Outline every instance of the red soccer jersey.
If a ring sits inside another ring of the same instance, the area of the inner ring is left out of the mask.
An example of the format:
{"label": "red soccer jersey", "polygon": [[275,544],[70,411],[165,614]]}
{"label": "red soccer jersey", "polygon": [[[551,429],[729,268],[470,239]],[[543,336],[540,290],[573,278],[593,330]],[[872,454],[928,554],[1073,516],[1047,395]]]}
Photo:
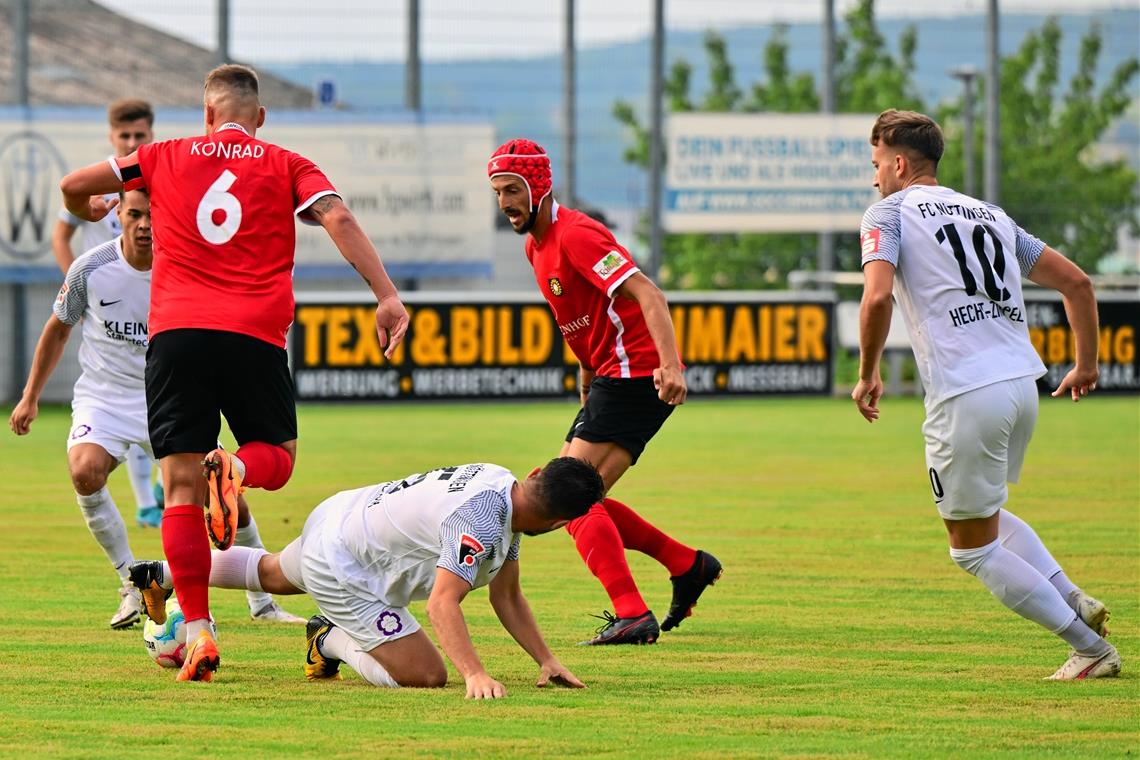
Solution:
{"label": "red soccer jersey", "polygon": [[538,286],[552,309],[562,334],[584,367],[594,370],[598,376],[620,378],[651,376],[661,362],[638,302],[614,295],[619,286],[639,270],[627,250],[620,246],[606,227],[580,212],[553,204],[551,225],[540,243],[528,235],[526,242],[526,254],[534,270]]}
{"label": "red soccer jersey", "polygon": [[127,189],[148,188],[151,201],[154,258],[149,329],[150,336],[177,328],[202,328],[240,333],[283,347],[294,312],[292,277],[295,249],[294,214],[302,214],[317,198],[337,192],[317,166],[302,156],[249,136],[242,128],[226,126],[211,135],[144,144],[137,150],[137,170],[130,158],[117,161]]}

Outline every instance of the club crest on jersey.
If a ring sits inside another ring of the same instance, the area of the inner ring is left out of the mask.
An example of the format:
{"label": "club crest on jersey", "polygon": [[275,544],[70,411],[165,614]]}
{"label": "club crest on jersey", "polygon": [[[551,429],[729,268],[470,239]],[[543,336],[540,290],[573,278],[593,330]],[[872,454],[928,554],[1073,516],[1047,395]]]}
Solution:
{"label": "club crest on jersey", "polygon": [[861,237],[861,246],[862,258],[865,259],[870,256],[879,252],[880,237],[881,233],[880,229],[876,228],[863,233]]}
{"label": "club crest on jersey", "polygon": [[548,279],[548,285],[551,292],[554,296],[560,296],[564,293],[563,288],[559,278],[555,277]]}
{"label": "club crest on jersey", "polygon": [[467,534],[461,534],[458,550],[458,559],[459,563],[467,566],[474,566],[476,559],[486,551],[483,544],[473,537]]}
{"label": "club crest on jersey", "polygon": [[601,279],[605,280],[626,263],[626,258],[616,250],[612,250],[604,256],[593,266],[593,270]]}

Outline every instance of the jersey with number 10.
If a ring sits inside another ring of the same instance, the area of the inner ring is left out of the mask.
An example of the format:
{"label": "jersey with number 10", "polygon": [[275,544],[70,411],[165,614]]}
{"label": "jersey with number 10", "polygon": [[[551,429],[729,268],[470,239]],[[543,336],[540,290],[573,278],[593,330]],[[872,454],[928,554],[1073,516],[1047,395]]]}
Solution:
{"label": "jersey with number 10", "polygon": [[1045,368],[1030,342],[1020,278],[1029,274],[1045,247],[1043,242],[1025,232],[997,206],[972,198],[947,187],[918,185],[898,191],[870,207],[864,216],[861,231],[862,265],[880,259],[896,266],[894,294],[906,322],[921,379],[925,388],[928,408],[947,398],[1004,380],[1044,374]]}
{"label": "jersey with number 10", "polygon": [[283,348],[294,307],[292,280],[295,248],[294,214],[301,216],[320,197],[337,193],[327,178],[312,162],[297,154],[247,135],[240,127],[226,126],[212,135],[165,141],[141,146],[136,153],[141,178],[131,179],[129,158],[117,161],[128,189],[144,186],[149,190],[153,225],[154,258],[149,336],[180,328],[201,328],[245,334]]}

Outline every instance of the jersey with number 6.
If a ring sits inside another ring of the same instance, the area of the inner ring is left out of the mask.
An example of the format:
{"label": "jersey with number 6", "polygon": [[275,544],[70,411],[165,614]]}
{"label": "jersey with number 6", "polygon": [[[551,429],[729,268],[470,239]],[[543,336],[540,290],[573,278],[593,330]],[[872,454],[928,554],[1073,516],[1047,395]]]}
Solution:
{"label": "jersey with number 6", "polygon": [[1033,269],[1045,244],[1024,231],[997,206],[975,199],[947,187],[917,185],[896,192],[867,209],[861,227],[862,265],[875,260],[887,261],[896,268],[894,294],[904,316],[929,408],[945,399],[1002,380],[1044,374],[1045,368],[1030,341],[1020,280]]}
{"label": "jersey with number 6", "polygon": [[164,141],[141,146],[133,156],[115,161],[126,189],[147,188],[151,199],[154,258],[149,326],[151,336],[178,328],[201,328],[245,334],[281,347],[293,316],[294,297],[292,285],[295,245],[294,214],[307,221],[304,212],[320,197],[337,193],[330,182],[312,162],[297,154],[247,135],[238,125],[226,125],[211,135]]}

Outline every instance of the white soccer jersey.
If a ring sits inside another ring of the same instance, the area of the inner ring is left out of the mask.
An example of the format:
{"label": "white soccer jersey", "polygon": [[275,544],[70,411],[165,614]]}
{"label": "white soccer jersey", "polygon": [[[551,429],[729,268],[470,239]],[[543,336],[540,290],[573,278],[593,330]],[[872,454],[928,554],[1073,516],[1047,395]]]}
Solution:
{"label": "white soccer jersey", "polygon": [[[97,246],[101,245],[122,234],[122,229],[118,214],[113,211],[97,222],[90,222],[73,215],[64,207],[58,214],[59,220],[79,229],[82,236],[82,251],[88,251]],[[103,196],[108,202],[119,197],[115,192]]]}
{"label": "white soccer jersey", "polygon": [[321,539],[325,557],[343,585],[382,600],[394,607],[404,607],[411,601],[429,598],[439,566],[465,579],[474,589],[488,584],[507,559],[518,560],[520,534],[511,533],[511,491],[516,478],[506,469],[492,464],[476,463],[440,469],[345,493],[335,512],[326,515]]}
{"label": "white soccer jersey", "polygon": [[861,227],[862,265],[878,259],[896,266],[894,295],[903,313],[929,408],[947,398],[999,381],[1026,376],[1040,377],[1046,370],[1029,340],[1020,278],[1030,273],[1045,246],[1043,242],[1025,232],[997,206],[967,196],[947,187],[914,185],[891,195],[867,209]]}
{"label": "white soccer jersey", "polygon": [[82,343],[78,355],[82,373],[75,386],[73,406],[84,403],[113,404],[133,409],[145,407],[144,373],[148,338],[147,323],[150,298],[151,271],[138,271],[124,260],[121,250],[121,238],[116,238],[85,253],[73,262],[55,301],[53,311],[58,320],[73,326],[82,319]]}

